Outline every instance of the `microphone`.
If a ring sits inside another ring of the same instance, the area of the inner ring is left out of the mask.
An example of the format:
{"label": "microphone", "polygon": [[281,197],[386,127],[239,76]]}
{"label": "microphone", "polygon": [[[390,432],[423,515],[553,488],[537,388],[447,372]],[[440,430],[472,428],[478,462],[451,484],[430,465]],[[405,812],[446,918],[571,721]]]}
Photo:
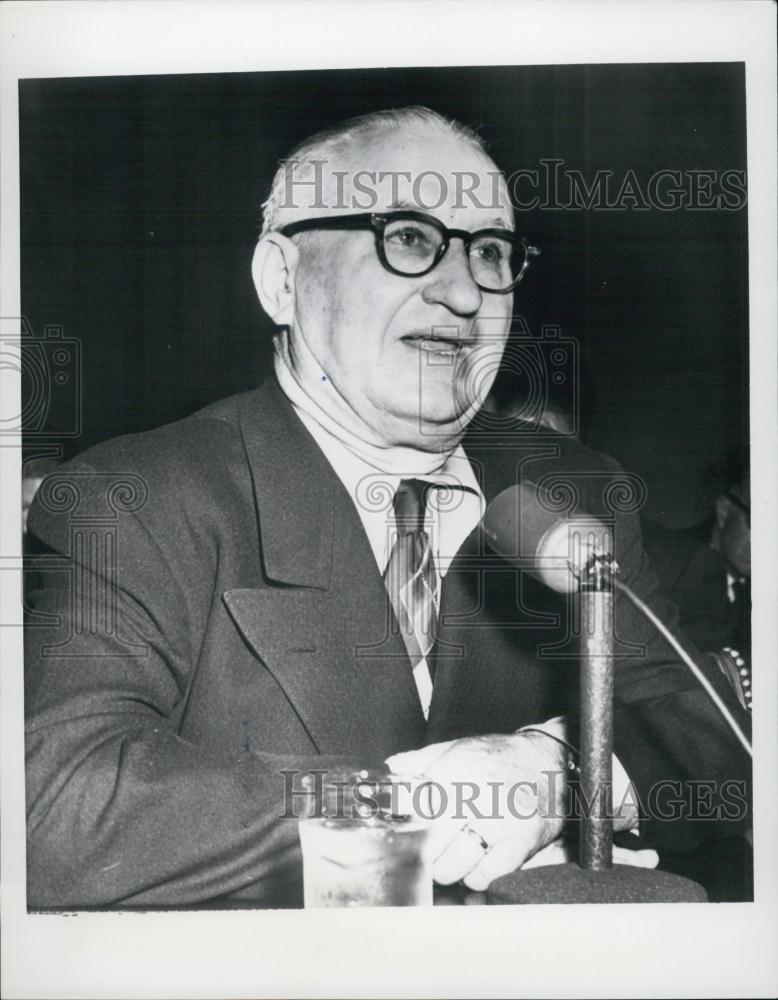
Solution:
{"label": "microphone", "polygon": [[613,725],[613,580],[612,535],[600,521],[584,514],[571,518],[560,518],[559,504],[548,491],[531,482],[506,489],[490,505],[484,518],[483,529],[493,549],[511,564],[528,569],[530,573],[556,592],[575,594],[579,601],[581,631],[580,640],[580,731],[581,787],[586,799],[595,805],[580,827],[579,861],[582,868],[590,871],[609,870],[612,866],[612,804],[611,800]]}
{"label": "microphone", "polygon": [[612,555],[613,548],[611,532],[600,520],[582,512],[568,518],[560,516],[560,505],[549,491],[535,484],[525,483],[506,489],[489,504],[482,523],[482,529],[494,551],[509,562],[524,569],[547,586],[559,593],[576,593],[586,577],[587,570],[596,564],[616,570]]}
{"label": "microphone", "polygon": [[701,685],[747,753],[753,756],[751,743],[730,711],[694,659],[652,609],[626,584],[618,578],[619,567],[613,557],[613,540],[611,531],[598,519],[583,511],[561,516],[560,504],[549,490],[530,482],[505,489],[489,504],[482,523],[482,529],[494,551],[509,562],[525,570],[555,591],[569,594],[587,590],[604,591],[614,587],[626,596],[632,604],[660,633]]}
{"label": "microphone", "polygon": [[576,595],[581,625],[580,730],[581,769],[580,786],[585,799],[595,807],[586,811],[580,824],[579,865],[547,866],[518,871],[495,880],[488,889],[487,902],[496,905],[559,902],[706,901],[707,895],[697,883],[665,872],[612,865],[612,831],[611,760],[613,740],[613,588],[618,588],[663,634],[703,686],[747,749],[751,749],[736,722],[693,660],[643,601],[618,579],[618,567],[613,559],[613,540],[610,530],[600,521],[580,511],[572,516],[562,509],[552,493],[530,482],[506,489],[489,505],[481,526],[493,550],[512,564],[527,571],[557,592]]}

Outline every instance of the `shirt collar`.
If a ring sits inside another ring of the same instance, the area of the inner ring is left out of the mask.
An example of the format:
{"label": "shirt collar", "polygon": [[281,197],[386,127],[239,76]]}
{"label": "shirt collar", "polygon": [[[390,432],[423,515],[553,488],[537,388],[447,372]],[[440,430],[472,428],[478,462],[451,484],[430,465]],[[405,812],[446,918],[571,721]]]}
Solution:
{"label": "shirt collar", "polygon": [[438,571],[444,576],[465,539],[479,523],[485,511],[485,500],[472,467],[461,444],[450,454],[439,470],[432,474],[382,472],[353,451],[341,440],[292,401],[297,415],[319,446],[354,503],[361,520],[380,571],[385,571],[396,533],[393,499],[401,479],[412,477],[432,482],[439,487],[428,495],[427,512],[425,523]]}

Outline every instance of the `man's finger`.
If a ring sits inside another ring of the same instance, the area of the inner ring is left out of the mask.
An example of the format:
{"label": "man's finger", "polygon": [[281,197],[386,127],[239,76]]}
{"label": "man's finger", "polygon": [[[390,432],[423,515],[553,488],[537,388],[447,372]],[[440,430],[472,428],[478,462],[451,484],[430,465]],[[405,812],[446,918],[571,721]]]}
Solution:
{"label": "man's finger", "polygon": [[511,873],[521,866],[528,854],[531,848],[528,842],[517,837],[510,837],[500,841],[483,854],[481,861],[464,877],[464,882],[467,887],[476,891],[484,891],[496,877]]}
{"label": "man's finger", "polygon": [[576,860],[578,851],[578,845],[562,838],[558,838],[526,860],[522,865],[522,870],[543,866],[565,864]]}
{"label": "man's finger", "polygon": [[620,865],[628,865],[636,867],[653,868],[657,867],[659,861],[659,857],[656,851],[650,848],[640,849],[629,849],[614,845],[613,850],[613,863]]}
{"label": "man's finger", "polygon": [[484,850],[477,838],[464,831],[460,830],[457,836],[451,841],[443,852],[435,861],[433,865],[433,879],[440,884],[445,885],[451,884],[461,879],[475,868],[484,854]]}

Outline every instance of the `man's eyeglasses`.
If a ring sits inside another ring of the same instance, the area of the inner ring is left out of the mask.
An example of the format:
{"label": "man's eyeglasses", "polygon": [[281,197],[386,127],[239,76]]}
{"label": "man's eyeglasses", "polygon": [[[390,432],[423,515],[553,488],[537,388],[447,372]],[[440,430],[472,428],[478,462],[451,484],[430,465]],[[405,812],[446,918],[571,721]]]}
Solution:
{"label": "man's eyeglasses", "polygon": [[279,232],[290,237],[298,233],[311,230],[374,230],[377,254],[383,266],[392,273],[410,277],[422,276],[433,270],[444,256],[453,237],[462,240],[474,282],[484,291],[506,295],[522,280],[532,257],[540,255],[540,250],[512,231],[499,228],[489,228],[471,232],[459,229],[450,229],[434,217],[414,211],[398,211],[386,213],[366,213],[301,220],[282,227]]}

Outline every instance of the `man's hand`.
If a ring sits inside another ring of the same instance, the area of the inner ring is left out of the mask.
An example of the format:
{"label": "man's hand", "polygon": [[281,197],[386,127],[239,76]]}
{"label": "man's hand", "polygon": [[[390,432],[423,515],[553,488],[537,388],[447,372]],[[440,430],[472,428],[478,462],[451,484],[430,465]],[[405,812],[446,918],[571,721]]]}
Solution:
{"label": "man's hand", "polygon": [[393,755],[386,762],[395,773],[421,775],[433,781],[433,815],[440,812],[433,822],[432,845],[434,858],[433,877],[439,884],[450,884],[461,879],[472,890],[485,890],[494,879],[517,869],[530,857],[558,837],[564,825],[565,781],[565,750],[563,745],[545,734],[534,732],[466,738]]}

